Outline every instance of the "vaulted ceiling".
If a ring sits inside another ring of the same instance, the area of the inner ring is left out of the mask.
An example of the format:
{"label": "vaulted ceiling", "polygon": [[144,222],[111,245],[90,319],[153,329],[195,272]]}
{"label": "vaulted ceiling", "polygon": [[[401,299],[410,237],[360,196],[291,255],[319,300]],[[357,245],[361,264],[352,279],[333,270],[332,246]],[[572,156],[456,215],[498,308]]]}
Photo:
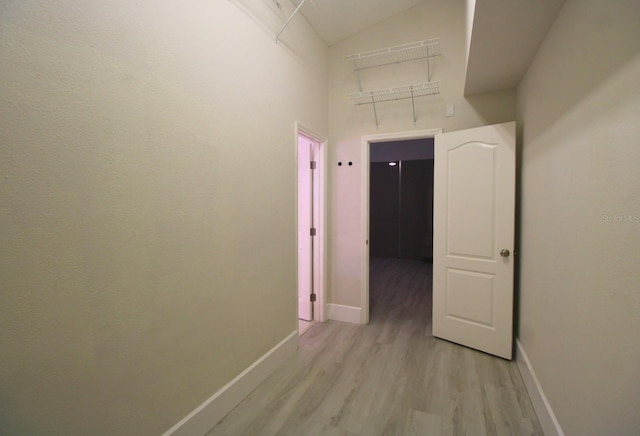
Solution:
{"label": "vaulted ceiling", "polygon": [[[475,3],[475,9],[468,62],[465,95],[515,88],[524,74],[565,0],[467,0],[468,3]],[[331,46],[377,23],[427,0],[305,0],[300,11],[326,43]],[[303,0],[290,0],[297,6]],[[267,0],[275,3],[287,0]]]}
{"label": "vaulted ceiling", "polygon": [[[328,45],[331,46],[342,40],[392,16],[423,2],[425,0],[306,0],[300,11]],[[298,6],[302,0],[292,0]]]}

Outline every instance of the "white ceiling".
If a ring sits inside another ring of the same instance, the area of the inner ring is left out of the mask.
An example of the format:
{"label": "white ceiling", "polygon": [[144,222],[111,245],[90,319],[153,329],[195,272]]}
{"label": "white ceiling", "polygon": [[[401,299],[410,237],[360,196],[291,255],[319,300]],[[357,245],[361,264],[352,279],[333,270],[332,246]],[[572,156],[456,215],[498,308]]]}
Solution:
{"label": "white ceiling", "polygon": [[[306,0],[300,11],[329,47],[350,36],[358,33],[371,26],[420,3],[425,0]],[[297,6],[302,0],[292,0]]]}
{"label": "white ceiling", "polygon": [[[563,4],[565,0],[475,0],[475,10],[465,85],[465,95],[515,88],[520,81]],[[300,11],[329,47],[375,24],[427,0],[306,0]],[[301,0],[289,0],[296,6],[300,4]],[[270,0],[277,4],[284,0]]]}

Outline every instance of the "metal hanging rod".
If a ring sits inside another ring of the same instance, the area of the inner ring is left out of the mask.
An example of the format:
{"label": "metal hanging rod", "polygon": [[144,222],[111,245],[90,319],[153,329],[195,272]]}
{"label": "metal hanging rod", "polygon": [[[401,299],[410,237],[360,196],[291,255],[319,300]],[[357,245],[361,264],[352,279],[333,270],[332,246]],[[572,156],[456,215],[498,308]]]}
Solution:
{"label": "metal hanging rod", "polygon": [[298,5],[294,11],[286,21],[283,26],[281,30],[277,33],[276,38],[276,44],[279,40],[279,37],[284,30],[285,30],[289,23],[297,13],[306,1],[307,0],[302,0],[299,5]]}

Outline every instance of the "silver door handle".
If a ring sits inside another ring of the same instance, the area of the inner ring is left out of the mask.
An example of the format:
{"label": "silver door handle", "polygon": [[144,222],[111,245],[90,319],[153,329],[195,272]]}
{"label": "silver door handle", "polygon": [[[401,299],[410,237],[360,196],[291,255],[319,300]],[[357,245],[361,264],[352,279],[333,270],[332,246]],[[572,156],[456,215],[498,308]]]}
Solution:
{"label": "silver door handle", "polygon": [[510,251],[507,249],[503,249],[500,251],[500,255],[505,258],[510,256]]}

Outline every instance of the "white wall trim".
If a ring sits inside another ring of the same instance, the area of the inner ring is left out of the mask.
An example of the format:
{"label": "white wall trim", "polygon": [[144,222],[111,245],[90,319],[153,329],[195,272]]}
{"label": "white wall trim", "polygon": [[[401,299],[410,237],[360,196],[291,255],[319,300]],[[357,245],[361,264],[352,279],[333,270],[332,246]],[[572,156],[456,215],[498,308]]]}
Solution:
{"label": "white wall trim", "polygon": [[235,378],[222,388],[174,426],[163,434],[163,436],[185,436],[204,435],[232,410],[238,404],[261,383],[280,365],[297,351],[298,341],[298,331],[296,330],[289,335]]}
{"label": "white wall trim", "polygon": [[546,436],[564,436],[564,433],[545,395],[529,359],[520,341],[516,337],[516,361],[525,385],[543,431]]}
{"label": "white wall trim", "polygon": [[441,128],[418,130],[386,133],[361,136],[361,208],[362,238],[361,242],[362,246],[361,290],[360,294],[361,300],[360,324],[368,324],[369,320],[369,211],[369,194],[370,148],[371,143],[416,139],[433,138],[438,134],[443,132]]}
{"label": "white wall trim", "polygon": [[328,304],[329,319],[345,322],[360,324],[361,322],[361,308],[336,304]]}

